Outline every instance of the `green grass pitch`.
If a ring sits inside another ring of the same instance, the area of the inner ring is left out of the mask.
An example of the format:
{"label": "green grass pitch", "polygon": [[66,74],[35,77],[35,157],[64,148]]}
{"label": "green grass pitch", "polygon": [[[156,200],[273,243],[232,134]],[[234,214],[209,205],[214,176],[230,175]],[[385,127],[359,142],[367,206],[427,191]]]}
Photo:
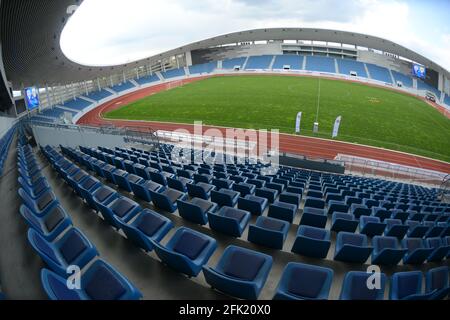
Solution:
{"label": "green grass pitch", "polygon": [[337,116],[342,115],[342,120],[338,140],[375,146],[417,154],[450,162],[450,121],[433,108],[417,98],[390,90],[349,82],[306,77],[270,76],[258,76],[231,76],[210,78],[158,93],[106,114],[106,118],[117,119],[159,121],[191,124],[195,121],[203,121],[204,124],[230,127],[264,129],[278,129],[284,133],[294,133],[296,116],[299,111],[303,111],[301,135],[313,136],[312,128],[316,117],[320,83],[319,132],[316,136],[324,138],[331,138],[332,127]]}

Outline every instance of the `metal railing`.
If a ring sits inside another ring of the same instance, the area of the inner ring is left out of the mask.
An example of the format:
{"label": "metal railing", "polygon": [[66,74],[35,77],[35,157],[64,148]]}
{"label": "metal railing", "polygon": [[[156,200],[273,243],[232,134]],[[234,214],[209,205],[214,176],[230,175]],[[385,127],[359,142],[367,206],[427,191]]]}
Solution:
{"label": "metal railing", "polygon": [[121,127],[110,125],[92,126],[68,124],[43,122],[35,119],[24,119],[22,123],[32,126],[37,126],[58,129],[71,130],[80,133],[92,133],[122,136],[125,142],[143,144],[149,146],[154,150],[159,149],[160,141],[156,131],[147,127],[133,127],[129,126],[125,127]]}

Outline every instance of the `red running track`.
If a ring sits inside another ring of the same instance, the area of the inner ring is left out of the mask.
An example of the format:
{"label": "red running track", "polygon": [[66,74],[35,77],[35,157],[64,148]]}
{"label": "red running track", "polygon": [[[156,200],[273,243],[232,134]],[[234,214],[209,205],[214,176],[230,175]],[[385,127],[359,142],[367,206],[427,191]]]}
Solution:
{"label": "red running track", "polygon": [[[337,141],[285,134],[279,134],[280,151],[290,153],[303,155],[312,158],[333,159],[339,154],[351,155],[415,167],[443,172],[450,173],[450,163],[396,151],[361,145]],[[131,103],[135,101],[167,89],[167,83],[166,83],[142,89],[116,98],[100,106],[84,115],[76,124],[81,124],[98,126],[103,125],[113,125],[119,127],[149,127],[155,130],[159,130],[172,131],[178,129],[185,129],[193,133],[194,125],[143,121],[119,120],[114,120],[104,119],[102,115],[110,111]],[[208,77],[201,77],[181,80],[183,84],[198,81]],[[220,129],[223,133],[227,128],[203,126],[203,131],[213,128]]]}

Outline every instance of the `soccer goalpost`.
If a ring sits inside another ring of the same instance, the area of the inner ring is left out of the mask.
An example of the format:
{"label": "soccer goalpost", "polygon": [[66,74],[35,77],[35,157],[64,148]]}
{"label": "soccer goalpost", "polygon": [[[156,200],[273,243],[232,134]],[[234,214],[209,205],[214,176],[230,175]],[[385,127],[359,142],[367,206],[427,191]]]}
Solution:
{"label": "soccer goalpost", "polygon": [[166,83],[166,90],[170,90],[175,88],[183,86],[184,84],[183,80],[175,80],[177,81],[172,81],[168,83]]}

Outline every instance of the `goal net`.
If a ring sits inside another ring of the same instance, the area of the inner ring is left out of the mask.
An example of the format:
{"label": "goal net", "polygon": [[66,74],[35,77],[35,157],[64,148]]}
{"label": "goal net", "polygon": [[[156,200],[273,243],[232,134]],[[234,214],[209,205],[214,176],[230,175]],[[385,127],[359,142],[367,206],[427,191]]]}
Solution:
{"label": "goal net", "polygon": [[175,88],[183,86],[183,80],[175,80],[177,81],[172,81],[166,84],[166,90],[170,90]]}

